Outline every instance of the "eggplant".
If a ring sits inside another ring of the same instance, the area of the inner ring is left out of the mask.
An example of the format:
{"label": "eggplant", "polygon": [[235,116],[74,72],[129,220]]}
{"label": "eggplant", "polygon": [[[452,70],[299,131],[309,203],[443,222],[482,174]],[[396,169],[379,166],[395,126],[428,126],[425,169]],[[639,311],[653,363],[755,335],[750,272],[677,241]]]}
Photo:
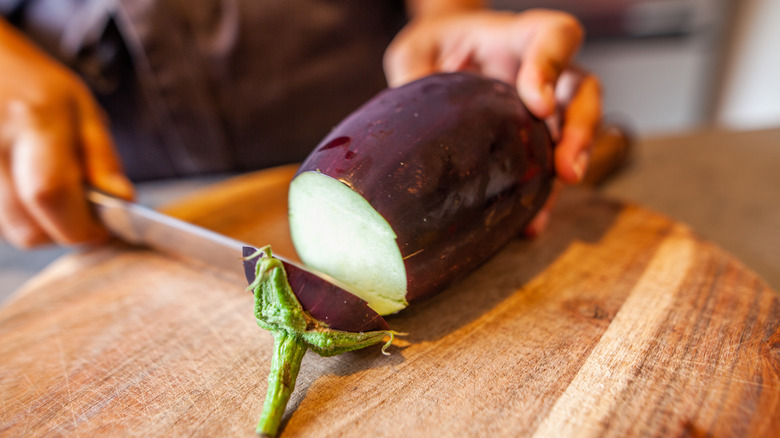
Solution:
{"label": "eggplant", "polygon": [[433,295],[486,260],[525,227],[546,200],[554,180],[552,139],[545,124],[525,108],[513,86],[470,73],[435,74],[396,89],[387,89],[346,118],[313,150],[294,176],[289,193],[290,228],[295,248],[304,264],[339,279],[382,316],[400,311],[412,301]]}
{"label": "eggplant", "polygon": [[[248,278],[255,295],[255,315],[259,326],[274,333],[275,347],[267,395],[257,432],[268,436],[276,434],[305,352],[310,349],[325,357],[383,342],[386,348],[399,333],[390,330],[381,316],[398,312],[415,300],[430,296],[483,263],[524,228],[548,198],[554,178],[552,144],[546,125],[527,110],[511,85],[474,74],[452,73],[429,76],[401,87],[381,92],[337,125],[309,155],[292,180],[289,191],[289,219],[293,243],[304,264],[337,280],[340,287],[325,286],[319,278],[300,276],[300,270],[273,256],[269,247],[247,254]],[[339,309],[339,302],[356,310],[351,315]]]}

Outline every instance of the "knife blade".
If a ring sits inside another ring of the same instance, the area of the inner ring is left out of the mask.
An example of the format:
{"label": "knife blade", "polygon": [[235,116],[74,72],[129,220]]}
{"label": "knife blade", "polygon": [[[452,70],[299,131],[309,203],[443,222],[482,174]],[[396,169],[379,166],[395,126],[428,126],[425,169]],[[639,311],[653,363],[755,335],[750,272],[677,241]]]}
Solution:
{"label": "knife blade", "polygon": [[128,243],[139,246],[145,246],[174,257],[197,261],[227,271],[243,270],[241,259],[245,243],[158,212],[134,203],[123,200],[96,190],[88,190],[87,199],[91,202],[98,217],[105,227],[115,236]]}
{"label": "knife blade", "polygon": [[[139,205],[107,194],[94,189],[88,189],[86,195],[98,218],[113,235],[130,244],[147,247],[178,259],[188,260],[231,272],[242,272],[249,285],[254,281],[257,258],[246,259],[259,250],[254,246]],[[349,292],[334,279],[324,274],[313,271],[275,254],[272,256],[282,261],[291,287],[303,308],[315,318],[335,329],[355,332],[390,329],[385,320],[368,306],[364,300]]]}

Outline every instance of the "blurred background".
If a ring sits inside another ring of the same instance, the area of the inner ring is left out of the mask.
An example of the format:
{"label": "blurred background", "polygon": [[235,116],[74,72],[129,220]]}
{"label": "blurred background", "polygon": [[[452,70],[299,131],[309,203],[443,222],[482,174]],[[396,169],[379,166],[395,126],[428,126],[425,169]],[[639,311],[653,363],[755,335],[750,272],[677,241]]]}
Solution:
{"label": "blurred background", "polygon": [[622,114],[632,121],[639,134],[648,135],[686,131],[708,125],[717,125],[737,129],[753,129],[780,126],[780,1],[773,0],[491,0],[496,9],[522,10],[533,6],[565,10],[579,17],[587,30],[587,42],[582,51],[580,63],[598,75],[604,83],[605,114]]}
{"label": "blurred background", "polygon": [[494,8],[516,10],[532,7],[560,8],[577,16],[587,29],[587,39],[578,62],[601,77],[605,116],[635,135],[627,161],[617,173],[595,186],[603,195],[654,210],[692,227],[699,235],[726,250],[763,278],[777,292],[780,288],[780,119],[780,0],[492,0]]}
{"label": "blurred background", "polygon": [[[775,290],[780,290],[780,174],[780,61],[780,0],[491,0],[495,9],[520,10],[533,7],[555,8],[574,13],[585,25],[588,38],[578,62],[598,75],[603,83],[605,115],[630,131],[635,139],[629,160],[621,171],[596,187],[608,196],[643,205],[692,226],[698,233],[726,249],[766,279]],[[67,249],[55,248],[24,252],[0,245],[0,302]],[[216,181],[219,177],[200,180],[140,184],[140,202],[153,206]]]}

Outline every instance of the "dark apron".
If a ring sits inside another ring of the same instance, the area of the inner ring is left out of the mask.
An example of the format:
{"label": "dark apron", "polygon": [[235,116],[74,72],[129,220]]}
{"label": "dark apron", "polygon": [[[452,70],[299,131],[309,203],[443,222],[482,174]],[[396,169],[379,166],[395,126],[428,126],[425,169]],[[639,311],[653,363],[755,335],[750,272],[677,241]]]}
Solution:
{"label": "dark apron", "polygon": [[132,0],[115,1],[39,0],[17,2],[17,8],[6,8],[6,13],[35,40],[83,75],[110,116],[113,136],[130,177],[139,180],[253,170],[302,160],[336,123],[383,87],[382,56],[387,44],[404,23],[404,12],[400,2],[388,0]]}

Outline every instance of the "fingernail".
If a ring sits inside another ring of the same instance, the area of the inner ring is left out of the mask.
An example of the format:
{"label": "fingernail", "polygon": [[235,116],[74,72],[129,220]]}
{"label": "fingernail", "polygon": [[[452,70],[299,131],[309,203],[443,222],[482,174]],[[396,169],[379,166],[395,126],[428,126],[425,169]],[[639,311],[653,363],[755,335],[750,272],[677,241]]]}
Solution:
{"label": "fingernail", "polygon": [[114,195],[127,199],[133,199],[135,190],[131,182],[124,176],[117,174],[113,174],[105,177],[101,183],[101,188]]}
{"label": "fingernail", "polygon": [[538,117],[546,118],[554,114],[555,108],[555,104],[553,86],[548,83],[544,83],[537,87],[530,87],[525,93],[525,103],[534,114]]}
{"label": "fingernail", "polygon": [[547,227],[549,223],[550,219],[550,213],[548,209],[544,209],[539,213],[537,217],[536,222],[537,233],[544,231]]}
{"label": "fingernail", "polygon": [[572,168],[576,176],[578,182],[582,181],[585,175],[588,166],[590,155],[587,151],[583,150],[578,153],[575,158],[572,164]]}
{"label": "fingernail", "polygon": [[541,101],[545,106],[549,112],[549,113],[553,113],[555,109],[555,94],[554,87],[552,83],[547,82],[542,85],[540,92],[540,97]]}
{"label": "fingernail", "polygon": [[526,229],[525,232],[526,237],[531,238],[535,238],[544,231],[547,227],[550,220],[550,214],[549,210],[545,209],[540,211],[537,215]]}
{"label": "fingernail", "polygon": [[462,64],[461,60],[453,56],[449,56],[441,61],[439,65],[439,69],[443,72],[454,72],[458,71]]}

